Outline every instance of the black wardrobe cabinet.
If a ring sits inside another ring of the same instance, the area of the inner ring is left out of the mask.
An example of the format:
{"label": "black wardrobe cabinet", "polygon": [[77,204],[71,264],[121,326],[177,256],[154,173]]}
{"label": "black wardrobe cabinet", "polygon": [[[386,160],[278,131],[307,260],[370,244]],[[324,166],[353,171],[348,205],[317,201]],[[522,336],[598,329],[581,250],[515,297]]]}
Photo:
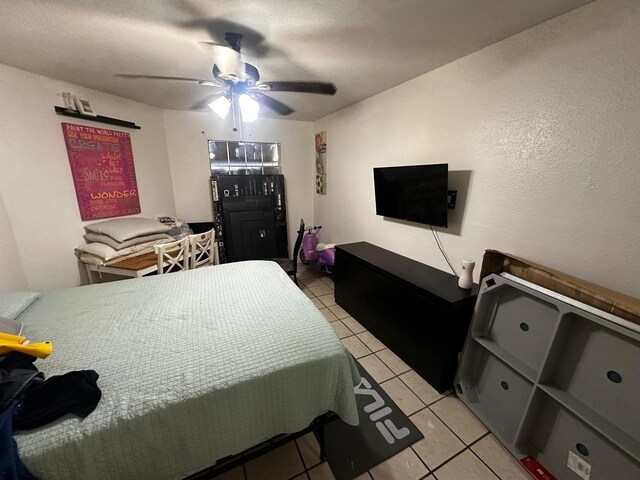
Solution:
{"label": "black wardrobe cabinet", "polygon": [[213,205],[213,214],[220,259],[221,263],[271,258],[288,258],[288,238],[287,233],[285,188],[283,175],[213,175],[211,179],[211,189]]}
{"label": "black wardrobe cabinet", "polygon": [[337,245],[335,271],[335,296],[336,302],[435,388],[440,394],[451,389],[458,362],[458,356],[462,349],[470,322],[478,290],[477,284],[470,290],[459,289],[455,276],[365,242]]}

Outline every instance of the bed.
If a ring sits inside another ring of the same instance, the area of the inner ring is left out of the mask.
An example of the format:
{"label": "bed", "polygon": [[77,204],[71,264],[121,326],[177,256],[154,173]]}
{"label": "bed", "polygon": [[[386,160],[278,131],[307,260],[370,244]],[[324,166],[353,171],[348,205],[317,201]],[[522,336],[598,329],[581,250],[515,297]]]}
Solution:
{"label": "bed", "polygon": [[35,364],[48,376],[80,369],[95,369],[100,375],[98,383],[104,395],[95,411],[84,420],[68,415],[47,426],[15,435],[20,455],[30,471],[44,479],[180,479],[278,434],[300,431],[325,412],[334,412],[350,425],[358,422],[353,386],[360,379],[354,362],[320,312],[274,262],[248,261],[165,275],[47,292],[19,316],[30,339],[53,341],[53,355]]}

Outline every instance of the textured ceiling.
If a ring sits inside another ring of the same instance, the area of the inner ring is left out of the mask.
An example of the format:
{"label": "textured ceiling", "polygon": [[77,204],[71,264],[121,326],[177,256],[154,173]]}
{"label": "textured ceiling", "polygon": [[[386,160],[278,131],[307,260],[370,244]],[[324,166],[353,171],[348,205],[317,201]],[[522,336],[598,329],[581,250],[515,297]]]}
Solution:
{"label": "textured ceiling", "polygon": [[323,2],[303,0],[208,0],[1,0],[0,5],[0,63],[164,108],[189,110],[214,94],[207,87],[168,81],[116,78],[119,73],[177,76],[209,79],[216,50],[202,45],[201,41],[223,42],[224,31],[236,31],[245,34],[243,45],[247,61],[257,66],[263,80],[305,80],[328,81],[336,84],[338,92],[334,97],[289,93],[271,93],[275,97],[297,110],[288,119],[315,120],[584,4],[593,0],[348,0]]}

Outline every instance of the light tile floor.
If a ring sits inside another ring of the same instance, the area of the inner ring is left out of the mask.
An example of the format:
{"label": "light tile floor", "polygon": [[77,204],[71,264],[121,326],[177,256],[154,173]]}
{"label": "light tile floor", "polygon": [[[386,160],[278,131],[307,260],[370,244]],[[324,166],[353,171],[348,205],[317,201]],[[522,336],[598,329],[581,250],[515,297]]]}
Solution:
{"label": "light tile floor", "polygon": [[[331,325],[342,342],[421,431],[425,438],[357,478],[359,480],[531,480],[531,476],[453,393],[440,394],[373,335],[335,303],[332,281],[325,277],[319,278],[308,267],[300,266],[298,276],[301,289],[309,297]],[[310,433],[216,478],[224,480],[334,480],[333,475],[327,463],[320,463],[319,446],[314,436]]]}

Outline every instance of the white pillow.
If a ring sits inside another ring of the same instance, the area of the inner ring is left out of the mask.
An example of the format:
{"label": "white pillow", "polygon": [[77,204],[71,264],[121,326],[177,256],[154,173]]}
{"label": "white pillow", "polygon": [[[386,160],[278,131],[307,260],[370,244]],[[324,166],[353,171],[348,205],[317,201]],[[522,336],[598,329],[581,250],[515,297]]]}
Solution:
{"label": "white pillow", "polygon": [[168,242],[173,241],[172,237],[164,233],[160,233],[135,237],[123,242],[118,242],[108,235],[92,232],[88,232],[83,237],[88,243],[93,242],[97,242],[108,245],[116,250],[124,249],[136,245],[141,244],[155,240],[165,239]]}
{"label": "white pillow", "polygon": [[110,246],[102,243],[95,242],[86,245],[82,245],[76,248],[76,253],[87,253],[104,259],[108,259],[113,257],[117,255],[117,251]]}
{"label": "white pillow", "polygon": [[35,301],[42,296],[40,293],[32,292],[0,292],[0,316],[13,320],[24,311]]}
{"label": "white pillow", "polygon": [[98,257],[88,253],[80,251],[77,251],[77,255],[82,263],[92,265],[98,265],[103,266],[105,265],[105,261],[102,257]]}
{"label": "white pillow", "polygon": [[107,235],[118,242],[123,242],[138,236],[149,235],[159,233],[166,233],[170,228],[154,219],[144,218],[117,218],[87,225],[84,227],[86,232],[93,232]]}
{"label": "white pillow", "polygon": [[162,238],[140,244],[134,245],[120,250],[116,250],[105,244],[96,242],[80,246],[75,249],[77,255],[83,263],[98,264],[103,264],[110,261],[114,261],[118,259],[122,260],[127,257],[130,257],[136,254],[148,253],[153,251],[153,246],[159,244],[168,243],[166,239]]}

